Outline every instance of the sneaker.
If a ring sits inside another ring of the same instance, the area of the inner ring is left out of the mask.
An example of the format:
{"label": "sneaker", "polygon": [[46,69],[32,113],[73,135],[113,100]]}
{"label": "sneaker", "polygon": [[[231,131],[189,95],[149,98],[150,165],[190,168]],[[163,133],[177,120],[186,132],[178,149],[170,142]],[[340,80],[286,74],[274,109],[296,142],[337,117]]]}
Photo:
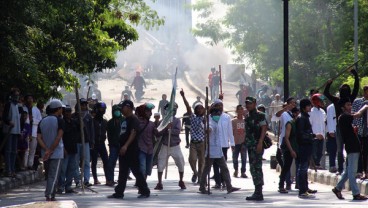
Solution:
{"label": "sneaker", "polygon": [[229,194],[236,191],[240,190],[240,188],[233,187],[227,191],[227,194]]}
{"label": "sneaker", "polygon": [[91,187],[93,185],[91,183],[87,182],[85,182],[84,185],[86,187]]}
{"label": "sneaker", "polygon": [[317,190],[313,190],[309,189],[306,191],[310,194],[314,194],[317,193]]}
{"label": "sneaker", "polygon": [[238,177],[238,170],[235,170],[233,174],[234,177]]}
{"label": "sneaker", "polygon": [[360,194],[355,195],[353,196],[353,200],[367,200],[368,198],[367,196],[364,196]]}
{"label": "sneaker", "polygon": [[163,190],[163,185],[161,183],[157,183],[156,187],[153,189],[158,190]]}
{"label": "sneaker", "polygon": [[255,194],[251,195],[253,196],[246,197],[246,200],[251,201],[263,201],[264,200],[263,195]]}
{"label": "sneaker", "polygon": [[182,189],[186,189],[186,187],[184,183],[184,181],[179,181],[178,186]]}
{"label": "sneaker", "polygon": [[332,189],[332,192],[335,194],[338,199],[343,200],[344,198],[342,195],[340,189],[339,191],[336,187]]}
{"label": "sneaker", "polygon": [[309,192],[304,192],[306,193],[300,194],[298,196],[299,198],[306,199],[311,199],[315,198],[315,195],[311,194],[307,193]]}
{"label": "sneaker", "polygon": [[278,192],[282,194],[286,194],[289,192],[284,188],[279,188]]}
{"label": "sneaker", "polygon": [[241,178],[248,178],[248,176],[244,173],[242,173],[241,176]]}
{"label": "sneaker", "polygon": [[212,193],[205,189],[199,189],[199,193],[202,194],[212,194]]}
{"label": "sneaker", "polygon": [[214,186],[211,187],[214,189],[221,189],[221,185],[217,184]]}
{"label": "sneaker", "polygon": [[291,189],[291,185],[286,185],[286,188],[284,188],[288,191],[292,190]]}
{"label": "sneaker", "polygon": [[95,180],[94,183],[94,185],[100,185],[102,183],[97,180]]}
{"label": "sneaker", "polygon": [[108,198],[112,198],[119,199],[123,199],[124,195],[118,195],[115,193],[106,197]]}
{"label": "sneaker", "polygon": [[142,199],[145,198],[149,198],[150,196],[150,194],[142,194],[137,197],[138,198]]}
{"label": "sneaker", "polygon": [[191,180],[193,184],[194,183],[197,181],[197,175],[195,174],[194,173]]}
{"label": "sneaker", "polygon": [[73,189],[69,189],[71,190],[66,190],[65,193],[68,194],[78,194],[78,192]]}

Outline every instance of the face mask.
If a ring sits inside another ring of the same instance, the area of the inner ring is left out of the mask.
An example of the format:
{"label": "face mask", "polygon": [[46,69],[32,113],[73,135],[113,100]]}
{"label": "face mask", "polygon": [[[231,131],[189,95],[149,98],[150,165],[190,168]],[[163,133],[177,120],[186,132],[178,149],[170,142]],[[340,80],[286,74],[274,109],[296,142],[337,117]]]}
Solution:
{"label": "face mask", "polygon": [[218,122],[220,118],[221,117],[217,115],[213,115],[215,116],[212,116],[212,119],[216,122]]}
{"label": "face mask", "polygon": [[121,116],[121,112],[119,111],[114,111],[114,116],[116,117],[120,117]]}

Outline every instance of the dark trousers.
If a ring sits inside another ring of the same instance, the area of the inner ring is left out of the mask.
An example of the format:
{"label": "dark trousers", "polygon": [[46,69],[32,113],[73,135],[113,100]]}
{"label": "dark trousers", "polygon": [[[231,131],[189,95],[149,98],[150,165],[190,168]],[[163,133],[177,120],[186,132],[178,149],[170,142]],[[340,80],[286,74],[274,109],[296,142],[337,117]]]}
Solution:
{"label": "dark trousers", "polygon": [[344,167],[344,156],[343,154],[344,146],[339,127],[337,127],[336,130],[336,136],[337,152],[338,168],[338,172],[343,173]]}
{"label": "dark trousers", "polygon": [[104,143],[100,144],[95,144],[94,148],[90,150],[91,158],[91,163],[92,174],[95,181],[97,181],[98,180],[97,175],[97,166],[98,156],[99,154],[101,158],[103,163],[103,167],[105,175],[105,177],[108,172],[107,167],[108,169],[108,156],[106,147]]}
{"label": "dark trousers", "polygon": [[127,153],[123,156],[119,156],[119,173],[118,184],[115,188],[115,195],[122,197],[124,196],[124,192],[126,187],[127,179],[129,175],[129,171],[131,170],[133,174],[136,179],[136,183],[138,187],[139,191],[140,194],[145,195],[149,195],[150,191],[147,185],[146,180],[142,173],[140,169],[139,157],[138,153],[138,149],[136,150],[128,150]]}
{"label": "dark trousers", "polygon": [[303,193],[307,192],[308,188],[308,171],[309,161],[312,155],[313,144],[307,144],[305,145],[300,145],[299,148],[299,153],[297,156],[296,163],[298,182],[299,190],[299,194],[303,194]]}
{"label": "dark trousers", "polygon": [[[223,178],[221,177],[219,165],[217,163],[213,163],[214,176],[216,184],[220,186],[223,181]],[[225,161],[227,161],[227,154],[228,148],[226,147],[224,148],[222,148],[223,153]]]}
{"label": "dark trousers", "polygon": [[189,146],[189,142],[190,128],[186,127],[185,128],[185,132],[186,146]]}
{"label": "dark trousers", "polygon": [[313,159],[316,166],[320,166],[322,164],[320,164],[323,153],[323,148],[324,140],[315,139],[314,141],[313,139]]}
{"label": "dark trousers", "polygon": [[[281,168],[283,169],[284,163],[282,150],[279,148],[277,148],[276,157],[276,159]],[[287,178],[285,179],[286,181],[287,186],[290,186],[292,182],[291,180],[291,176],[290,167],[288,172],[287,172],[285,177]]]}
{"label": "dark trousers", "polygon": [[358,168],[358,173],[362,173],[364,172],[367,176],[368,160],[368,137],[363,137],[359,136],[361,146],[361,150],[359,159]]}
{"label": "dark trousers", "polygon": [[[283,162],[283,166],[280,174],[279,189],[284,188],[284,186],[287,176],[289,176],[289,181],[290,179],[290,170],[292,163],[293,159],[290,153],[290,151],[283,151],[283,158],[282,156]],[[291,183],[287,184],[290,185],[290,184]]]}
{"label": "dark trousers", "polygon": [[110,154],[108,160],[108,166],[106,176],[106,180],[110,182],[113,182],[114,180],[114,172],[116,165],[117,160],[119,156],[119,147],[111,146],[109,146]]}
{"label": "dark trousers", "polygon": [[335,167],[336,165],[337,148],[336,139],[335,137],[330,137],[329,134],[327,134],[326,149],[329,155],[329,167]]}

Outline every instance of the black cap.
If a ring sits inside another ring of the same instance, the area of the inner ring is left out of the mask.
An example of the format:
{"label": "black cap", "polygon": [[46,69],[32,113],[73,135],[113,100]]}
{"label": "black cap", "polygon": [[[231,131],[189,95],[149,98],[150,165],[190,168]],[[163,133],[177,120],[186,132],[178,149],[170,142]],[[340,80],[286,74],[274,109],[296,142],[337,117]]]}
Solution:
{"label": "black cap", "polygon": [[65,111],[70,112],[72,111],[72,109],[70,105],[66,105],[65,107]]}
{"label": "black cap", "polygon": [[119,106],[122,108],[125,106],[129,107],[133,109],[134,109],[134,105],[132,101],[128,100],[125,100],[121,102],[120,101]]}
{"label": "black cap", "polygon": [[88,103],[87,99],[83,98],[81,98],[80,101],[81,104],[86,104],[84,103],[88,104]]}

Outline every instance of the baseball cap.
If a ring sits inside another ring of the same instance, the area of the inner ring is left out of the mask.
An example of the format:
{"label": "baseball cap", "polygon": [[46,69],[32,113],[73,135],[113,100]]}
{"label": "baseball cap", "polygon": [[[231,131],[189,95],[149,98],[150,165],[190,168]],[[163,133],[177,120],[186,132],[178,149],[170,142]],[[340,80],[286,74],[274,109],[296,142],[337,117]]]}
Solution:
{"label": "baseball cap", "polygon": [[72,109],[70,105],[65,105],[65,111],[70,112],[72,111]]}
{"label": "baseball cap", "polygon": [[129,107],[133,109],[134,109],[134,105],[132,101],[128,100],[125,100],[121,102],[120,101],[119,106],[122,108],[125,106]]}
{"label": "baseball cap", "polygon": [[63,105],[61,101],[57,99],[53,99],[55,100],[51,100],[49,105],[50,109],[62,108]]}
{"label": "baseball cap", "polygon": [[256,103],[256,98],[252,97],[248,96],[250,97],[246,97],[245,103]]}

